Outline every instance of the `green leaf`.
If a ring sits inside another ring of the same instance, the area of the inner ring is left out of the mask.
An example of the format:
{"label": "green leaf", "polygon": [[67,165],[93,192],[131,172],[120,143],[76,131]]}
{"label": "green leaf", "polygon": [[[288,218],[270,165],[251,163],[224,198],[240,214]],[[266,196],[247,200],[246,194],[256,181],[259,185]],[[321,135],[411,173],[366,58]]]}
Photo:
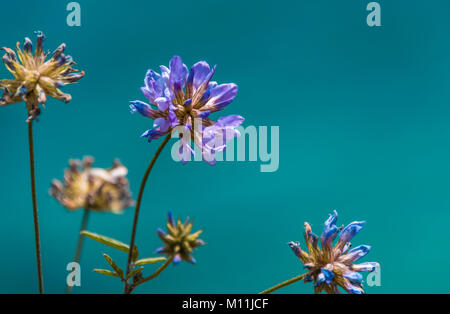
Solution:
{"label": "green leaf", "polygon": [[106,260],[114,270],[120,277],[121,278],[123,278],[124,273],[122,269],[120,269],[117,265],[112,259],[109,255],[105,254],[103,254],[103,255]]}
{"label": "green leaf", "polygon": [[97,273],[109,276],[115,277],[122,278],[120,275],[115,272],[109,270],[101,269],[94,269],[93,271]]}
{"label": "green leaf", "polygon": [[141,265],[145,265],[155,263],[162,262],[168,260],[164,257],[158,257],[154,258],[147,258],[141,259],[135,262],[135,265],[139,266]]}
{"label": "green leaf", "polygon": [[[81,234],[101,243],[119,250],[128,253],[129,251],[129,245],[117,240],[104,236],[84,230],[81,233]],[[134,246],[134,249],[133,256],[138,255],[138,251],[136,246]]]}
{"label": "green leaf", "polygon": [[104,236],[84,230],[84,231],[81,232],[81,234],[101,243],[117,249],[124,252],[128,253],[129,251],[129,246],[126,244],[117,240]]}
{"label": "green leaf", "polygon": [[130,272],[126,278],[127,281],[128,279],[133,277],[143,270],[145,268],[143,267],[139,267],[139,268],[134,270]]}

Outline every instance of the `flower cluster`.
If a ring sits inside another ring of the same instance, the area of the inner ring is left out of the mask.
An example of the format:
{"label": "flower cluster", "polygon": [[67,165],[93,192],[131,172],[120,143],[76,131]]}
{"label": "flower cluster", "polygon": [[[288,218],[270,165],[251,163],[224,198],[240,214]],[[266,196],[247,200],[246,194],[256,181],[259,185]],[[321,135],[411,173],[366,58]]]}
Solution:
{"label": "flower cluster", "polygon": [[169,211],[167,224],[168,233],[164,232],[161,228],[157,228],[157,234],[164,243],[165,246],[156,250],[157,253],[163,254],[173,258],[173,262],[176,264],[184,260],[195,265],[196,261],[191,255],[194,249],[205,244],[202,239],[198,239],[203,230],[200,230],[191,234],[193,226],[192,221],[189,221],[189,217],[183,224],[179,218],[175,224],[175,222],[171,213]]}
{"label": "flower cluster", "polygon": [[[365,271],[371,272],[375,271],[380,265],[374,262],[369,262],[358,264],[352,264],[366,255],[370,251],[370,246],[365,245],[361,245],[349,250],[351,245],[349,241],[361,230],[365,223],[357,221],[351,223],[345,227],[337,227],[336,223],[338,215],[335,210],[326,221],[324,225],[324,230],[320,238],[321,244],[321,249],[318,244],[319,237],[313,233],[309,224],[305,222],[305,230],[304,235],[309,254],[300,248],[300,242],[290,242],[289,245],[308,271],[305,282],[314,281],[315,292],[319,293],[323,290],[331,294],[340,293],[338,286],[342,288],[349,293],[354,294],[360,294],[364,293],[362,286],[362,275],[359,273]],[[338,238],[337,242],[333,247],[333,241]]]}
{"label": "flower cluster", "polygon": [[219,111],[232,102],[236,95],[238,88],[236,84],[219,84],[211,80],[216,68],[211,68],[205,61],[201,61],[192,66],[190,72],[179,56],[171,58],[169,68],[161,65],[161,75],[152,70],[147,71],[145,82],[145,86],[140,89],[151,104],[140,101],[132,101],[130,107],[132,113],[138,112],[144,116],[154,120],[154,128],[147,131],[141,135],[150,141],[170,132],[177,127],[180,139],[180,146],[178,150],[178,156],[184,165],[195,152],[191,143],[191,139],[202,152],[203,160],[213,165],[215,164],[215,153],[224,151],[227,142],[240,135],[236,129],[244,120],[243,116],[231,115],[221,117],[216,121],[209,118],[210,114]]}
{"label": "flower cluster", "polygon": [[6,67],[13,75],[15,79],[7,80],[0,80],[0,88],[4,89],[3,97],[0,100],[0,106],[4,106],[17,103],[21,101],[25,101],[29,116],[27,123],[36,118],[40,113],[39,104],[45,106],[47,100],[47,96],[55,98],[66,103],[71,100],[71,95],[63,93],[59,88],[65,85],[76,82],[83,77],[85,73],[71,68],[75,63],[70,56],[65,56],[64,51],[67,45],[61,44],[53,53],[50,59],[46,60],[49,54],[44,52],[43,48],[43,44],[45,37],[42,32],[37,32],[36,48],[34,54],[32,42],[29,38],[25,38],[22,51],[18,42],[16,52],[11,49],[5,47],[1,48],[6,52],[2,59]]}
{"label": "flower cluster", "polygon": [[50,190],[50,194],[64,206],[70,210],[84,209],[103,212],[121,213],[125,209],[133,204],[128,181],[126,177],[128,170],[117,160],[114,161],[113,167],[109,169],[97,168],[91,168],[94,161],[92,157],[85,157],[83,161],[77,160],[69,160],[70,168],[65,171],[63,183],[57,180],[53,180]]}

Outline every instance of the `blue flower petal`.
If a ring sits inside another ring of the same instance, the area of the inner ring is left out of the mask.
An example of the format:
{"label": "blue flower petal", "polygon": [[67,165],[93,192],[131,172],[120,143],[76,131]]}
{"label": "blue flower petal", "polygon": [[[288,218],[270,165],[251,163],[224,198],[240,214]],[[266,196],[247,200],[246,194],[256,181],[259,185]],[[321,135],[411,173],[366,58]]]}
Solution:
{"label": "blue flower petal", "polygon": [[210,96],[208,101],[205,105],[204,109],[209,110],[213,112],[221,110],[227,105],[231,103],[234,99],[238,91],[238,86],[232,82],[228,84],[222,84],[215,87],[210,90]]}
{"label": "blue flower petal", "polygon": [[334,277],[334,273],[331,271],[325,268],[321,268],[321,272],[324,276],[325,278],[325,282],[328,284],[330,284],[332,281]]}
{"label": "blue flower petal", "polygon": [[200,61],[192,66],[188,79],[188,83],[192,84],[193,90],[196,90],[207,78],[211,70],[209,65],[208,63],[204,61]]}
{"label": "blue flower petal", "polygon": [[140,136],[143,137],[148,138],[148,142],[150,142],[155,139],[157,139],[163,135],[163,133],[158,130],[154,129],[150,129],[146,131]]}
{"label": "blue flower petal", "polygon": [[161,237],[165,237],[167,235],[163,229],[159,228],[158,228],[156,232],[157,232],[157,234]]}
{"label": "blue flower petal", "polygon": [[184,89],[184,83],[186,79],[188,72],[187,67],[183,64],[182,59],[178,56],[174,56],[170,61],[169,66],[170,64],[170,67],[169,86],[173,89],[175,93],[179,92],[183,87]]}
{"label": "blue flower petal", "polygon": [[205,119],[209,117],[207,116],[209,116],[211,112],[208,110],[204,111],[202,111],[199,116],[200,116],[201,119]]}
{"label": "blue flower petal", "polygon": [[339,236],[339,241],[343,244],[344,244],[351,240],[362,228],[366,223],[365,221],[355,221],[346,226],[341,232]]}
{"label": "blue flower petal", "polygon": [[361,283],[363,279],[363,277],[360,273],[353,271],[349,271],[345,273],[344,272],[343,277],[344,277],[348,279],[352,282],[357,283]]}
{"label": "blue flower petal", "polygon": [[130,112],[133,114],[137,112],[146,117],[153,119],[155,118],[155,110],[151,108],[151,106],[141,101],[131,101],[130,104]]}
{"label": "blue flower petal", "polygon": [[321,237],[322,246],[324,247],[331,248],[331,245],[335,238],[339,230],[336,224],[338,216],[337,212],[335,209],[332,214],[330,214],[329,218],[325,221],[324,225],[324,229],[322,234]]}
{"label": "blue flower petal", "polygon": [[322,272],[317,276],[317,280],[316,285],[317,286],[325,282],[326,280],[325,274]]}
{"label": "blue flower petal", "polygon": [[359,272],[365,271],[367,272],[371,272],[376,271],[380,267],[379,263],[373,262],[366,262],[364,263],[358,264],[354,264],[352,265],[352,269]]}
{"label": "blue flower petal", "polygon": [[364,294],[364,292],[362,288],[356,285],[348,284],[347,284],[345,288],[350,294]]}
{"label": "blue flower petal", "polygon": [[174,221],[173,217],[172,212],[169,211],[168,214],[168,220],[171,225],[174,226]]}
{"label": "blue flower petal", "polygon": [[157,248],[155,251],[155,253],[160,254],[165,252],[166,248],[164,247],[159,247],[161,248]]}
{"label": "blue flower petal", "polygon": [[370,246],[366,245],[360,245],[350,250],[346,255],[347,256],[348,256],[350,262],[356,261],[368,254],[371,248]]}
{"label": "blue flower petal", "polygon": [[182,259],[181,260],[180,254],[179,256],[178,254],[174,256],[173,262],[174,264],[178,264],[180,263]]}

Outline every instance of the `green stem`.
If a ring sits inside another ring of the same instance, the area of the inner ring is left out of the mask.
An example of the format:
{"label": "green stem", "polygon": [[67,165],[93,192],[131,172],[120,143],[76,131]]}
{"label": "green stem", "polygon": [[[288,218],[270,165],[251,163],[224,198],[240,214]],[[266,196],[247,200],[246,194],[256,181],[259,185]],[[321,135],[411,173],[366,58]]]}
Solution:
{"label": "green stem", "polygon": [[266,290],[259,293],[260,294],[269,294],[277,290],[287,286],[291,284],[301,280],[305,278],[308,273],[307,273],[300,275],[291,279],[276,285]]}
{"label": "green stem", "polygon": [[[131,237],[129,250],[128,259],[126,270],[126,275],[128,275],[131,270],[132,256],[132,252],[134,251],[135,239],[138,221],[139,214],[144,190],[147,180],[150,174],[153,167],[161,152],[171,138],[171,134],[169,133],[161,144],[150,163],[146,171],[142,180],[137,200]],[[127,294],[128,290],[128,283],[129,282],[125,281],[124,288],[124,294]]]}
{"label": "green stem", "polygon": [[[74,262],[79,263],[83,246],[84,240],[84,236],[80,232],[87,229],[87,225],[89,218],[89,211],[88,209],[84,209],[84,211],[81,225],[80,230],[77,247],[74,259]],[[67,286],[66,293],[66,294],[70,294],[72,289],[73,289],[73,286]]]}
{"label": "green stem", "polygon": [[38,214],[36,193],[35,172],[34,152],[33,137],[33,121],[29,121],[28,126],[29,155],[30,157],[30,168],[31,188],[33,211],[34,224],[35,238],[35,245],[37,264],[37,269],[39,292],[40,294],[44,294],[43,285],[42,267],[41,254],[40,238],[39,227]]}
{"label": "green stem", "polygon": [[169,259],[165,261],[165,263],[156,270],[152,275],[148,277],[143,279],[136,283],[131,285],[128,290],[127,293],[127,294],[131,294],[131,293],[137,286],[154,279],[158,276],[172,263],[173,259],[173,257],[170,257]]}

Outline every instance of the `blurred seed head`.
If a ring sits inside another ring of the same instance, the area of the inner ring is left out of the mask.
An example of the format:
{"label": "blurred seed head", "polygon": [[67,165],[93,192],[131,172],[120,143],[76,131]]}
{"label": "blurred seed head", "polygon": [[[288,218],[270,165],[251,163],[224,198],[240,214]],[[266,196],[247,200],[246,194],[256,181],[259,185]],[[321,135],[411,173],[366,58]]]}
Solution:
{"label": "blurred seed head", "polygon": [[55,179],[52,181],[49,193],[65,207],[70,210],[85,209],[102,212],[110,212],[118,214],[123,212],[123,210],[133,205],[133,200],[129,188],[129,183],[126,177],[128,170],[116,159],[110,169],[96,168],[91,168],[95,160],[91,157],[86,157],[82,160],[78,160],[74,159],[69,161],[69,168],[65,170],[63,182]]}

